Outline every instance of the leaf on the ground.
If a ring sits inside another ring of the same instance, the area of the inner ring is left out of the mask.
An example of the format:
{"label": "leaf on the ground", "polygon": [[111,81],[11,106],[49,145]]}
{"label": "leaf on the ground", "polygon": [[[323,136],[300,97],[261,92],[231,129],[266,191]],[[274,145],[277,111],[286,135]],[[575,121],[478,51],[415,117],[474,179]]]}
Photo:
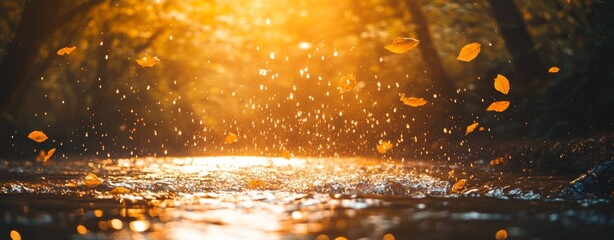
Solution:
{"label": "leaf on the ground", "polygon": [[339,84],[339,88],[341,93],[345,93],[350,91],[355,87],[357,83],[356,78],[354,74],[351,73],[346,75],[340,79]]}
{"label": "leaf on the ground", "polygon": [[508,236],[507,231],[505,229],[501,229],[497,231],[495,235],[495,239],[498,240],[506,240]]}
{"label": "leaf on the ground", "polygon": [[28,135],[28,139],[29,138],[36,142],[41,143],[47,140],[48,138],[46,134],[45,134],[41,131],[33,131]]}
{"label": "leaf on the ground", "polygon": [[497,158],[496,158],[490,161],[490,165],[499,165],[505,163],[505,157],[499,157]]}
{"label": "leaf on the ground", "polygon": [[90,173],[85,176],[83,183],[86,187],[90,188],[94,188],[98,186],[103,183],[102,182],[101,180],[96,174],[92,173]]}
{"label": "leaf on the ground", "polygon": [[152,57],[146,54],[143,58],[139,59],[136,60],[136,61],[140,66],[145,67],[152,67],[158,64],[161,61],[156,56]]}
{"label": "leaf on the ground", "polygon": [[402,54],[408,52],[419,44],[420,41],[416,39],[412,38],[408,38],[396,37],[391,44],[385,46],[385,50],[386,49],[394,53]]}
{"label": "leaf on the ground", "polygon": [[450,191],[452,193],[460,193],[465,187],[465,186],[467,179],[460,179],[453,185]]}
{"label": "leaf on the ground", "polygon": [[478,127],[479,123],[478,122],[474,122],[476,123],[473,123],[466,127],[466,134],[464,135],[467,135],[472,132]]}
{"label": "leaf on the ground", "polygon": [[110,191],[111,194],[124,194],[132,192],[128,189],[124,187],[118,186],[120,187],[116,187],[111,190]]}
{"label": "leaf on the ground", "polygon": [[56,150],[56,148],[53,148],[49,150],[46,154],[43,159],[43,162],[45,162],[49,160],[52,155],[53,155]]}
{"label": "leaf on the ground", "polygon": [[248,188],[251,189],[261,189],[266,187],[266,184],[261,180],[257,179],[253,179],[248,182]]}
{"label": "leaf on the ground", "polygon": [[560,70],[560,68],[555,66],[551,67],[550,67],[548,71],[550,73],[558,73]]}
{"label": "leaf on the ground", "polygon": [[409,98],[402,94],[400,98],[401,101],[408,106],[417,107],[425,105],[428,101],[423,98],[409,97]]}
{"label": "leaf on the ground", "polygon": [[239,137],[236,134],[232,133],[228,133],[225,138],[224,141],[227,144],[231,144],[238,141]]}
{"label": "leaf on the ground", "polygon": [[464,46],[459,53],[458,57],[457,55],[457,60],[468,62],[472,60],[477,57],[477,56],[480,52],[481,48],[481,44],[477,43],[471,43]]}
{"label": "leaf on the ground", "polygon": [[77,48],[73,46],[74,47],[66,47],[59,49],[56,53],[58,54],[56,55],[62,56],[66,54],[69,54]]}
{"label": "leaf on the ground", "polygon": [[502,112],[504,111],[509,107],[510,103],[509,101],[498,101],[491,103],[487,109],[485,110],[488,111]]}
{"label": "leaf on the ground", "polygon": [[281,154],[283,158],[287,159],[291,159],[292,155],[288,150],[282,150],[282,153]]}
{"label": "leaf on the ground", "polygon": [[393,146],[391,142],[390,141],[386,141],[380,140],[376,148],[378,153],[383,154],[384,154],[389,150],[391,150]]}
{"label": "leaf on the ground", "polygon": [[510,86],[509,81],[505,76],[498,74],[494,82],[494,88],[498,91],[506,95],[507,95],[510,89]]}

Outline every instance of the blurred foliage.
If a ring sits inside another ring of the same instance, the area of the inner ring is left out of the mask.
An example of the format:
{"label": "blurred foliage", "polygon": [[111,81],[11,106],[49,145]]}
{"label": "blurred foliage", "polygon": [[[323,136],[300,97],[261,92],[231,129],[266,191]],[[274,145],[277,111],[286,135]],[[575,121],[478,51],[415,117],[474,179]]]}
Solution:
{"label": "blurred foliage", "polygon": [[[437,101],[420,108],[410,108],[398,100],[401,94],[435,100],[432,80],[426,78],[421,53],[416,49],[404,55],[393,54],[382,48],[396,37],[415,37],[409,12],[388,0],[350,1],[296,0],[292,1],[134,0],[107,0],[82,17],[72,20],[53,34],[40,49],[32,49],[39,57],[31,64],[40,70],[19,109],[3,129],[12,148],[6,154],[24,155],[32,146],[20,144],[28,131],[35,129],[43,130],[59,145],[58,152],[100,156],[182,154],[190,155],[225,154],[254,154],[277,155],[284,149],[290,149],[297,155],[375,155],[379,140],[389,140],[396,146],[385,156],[420,156],[443,148],[440,135],[450,136],[451,145],[463,145],[467,140],[452,139],[452,135],[463,136],[467,125],[484,118],[487,131],[476,134],[486,139],[496,139],[495,130],[513,122],[514,114],[529,114],[516,111],[496,115],[484,112],[485,107],[498,96],[492,88],[492,80],[498,73],[505,74],[513,71],[508,52],[492,18],[487,1],[424,1],[423,10],[444,68],[455,82],[458,94],[453,105],[438,105]],[[592,70],[588,60],[596,49],[611,45],[612,31],[603,20],[612,20],[611,13],[599,9],[610,3],[587,0],[567,2],[566,1],[516,1],[544,62],[562,69],[561,74],[544,76],[532,82],[545,93],[559,84],[569,84],[568,79]],[[25,1],[5,0],[0,3],[0,52],[4,53],[19,21]],[[445,117],[434,114],[436,108],[455,107],[466,113],[444,129],[432,129],[431,123]],[[455,60],[460,48],[471,41],[483,44],[480,56],[469,64]],[[341,94],[337,88],[340,78],[349,73],[355,74],[359,85],[350,92]],[[141,68],[135,61],[146,54],[160,58],[161,63],[152,68]],[[611,88],[602,88],[603,99],[594,104],[611,105]],[[66,46],[78,47],[71,55],[56,56],[55,51]],[[240,139],[232,145],[223,144],[226,133],[235,133]],[[546,106],[551,99],[546,95],[540,101]],[[510,79],[513,93],[515,79]],[[590,14],[607,14],[595,18]]]}

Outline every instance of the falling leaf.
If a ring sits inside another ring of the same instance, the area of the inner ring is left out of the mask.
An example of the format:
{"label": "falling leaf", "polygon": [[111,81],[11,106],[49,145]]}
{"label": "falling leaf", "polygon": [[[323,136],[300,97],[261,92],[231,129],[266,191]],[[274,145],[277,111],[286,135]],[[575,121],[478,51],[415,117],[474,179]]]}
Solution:
{"label": "falling leaf", "polygon": [[472,60],[477,57],[477,56],[480,52],[481,48],[481,44],[477,43],[471,43],[464,46],[459,53],[458,57],[457,55],[457,60],[468,62]]}
{"label": "falling leaf", "polygon": [[227,144],[231,144],[238,141],[239,137],[236,134],[232,133],[228,133],[224,140],[225,143]]}
{"label": "falling leaf", "polygon": [[69,54],[77,48],[73,46],[74,47],[66,47],[59,49],[56,53],[58,54],[56,55],[62,56],[66,54]]}
{"label": "falling leaf", "polygon": [[118,186],[120,187],[116,187],[111,190],[110,191],[111,194],[123,194],[132,192],[128,189],[124,187]]}
{"label": "falling leaf", "polygon": [[474,123],[473,123],[470,125],[466,127],[466,134],[464,135],[467,135],[472,132],[476,129],[476,126],[477,128],[479,124],[480,123],[476,122]]}
{"label": "falling leaf", "polygon": [[39,143],[41,143],[47,140],[48,139],[47,135],[42,132],[43,131],[33,131],[28,135],[28,139],[29,138]]}
{"label": "falling leaf", "polygon": [[37,154],[36,160],[37,162],[41,162],[44,161],[45,156],[47,155],[46,151],[41,149],[38,155]]}
{"label": "falling leaf", "polygon": [[551,67],[550,67],[548,71],[550,73],[558,73],[560,70],[560,68],[555,66]]}
{"label": "falling leaf", "polygon": [[248,182],[248,188],[251,189],[258,189],[265,188],[266,186],[266,185],[262,180],[254,179],[253,179]]}
{"label": "falling leaf", "polygon": [[495,237],[496,240],[503,240],[507,239],[508,235],[505,229],[500,229],[500,230],[496,232]]}
{"label": "falling leaf", "polygon": [[143,67],[152,67],[158,64],[161,61],[156,56],[152,57],[146,54],[143,58],[139,59],[136,60],[139,65]]}
{"label": "falling leaf", "polygon": [[406,38],[396,37],[391,44],[385,46],[385,50],[386,49],[394,53],[402,54],[408,52],[419,44],[420,41],[416,39],[412,38]]}
{"label": "falling leaf", "polygon": [[494,82],[494,88],[498,91],[506,95],[507,95],[510,89],[510,86],[509,81],[505,76],[498,74]]}
{"label": "falling leaf", "polygon": [[452,193],[460,193],[460,191],[464,189],[467,179],[460,179],[453,185],[450,191]]}
{"label": "falling leaf", "polygon": [[341,93],[345,93],[350,91],[355,87],[357,83],[356,78],[354,74],[351,73],[346,75],[340,79],[339,84],[339,88]]}
{"label": "falling leaf", "polygon": [[382,141],[381,139],[376,148],[379,153],[381,154],[385,154],[388,150],[392,149],[393,146],[390,141]]}
{"label": "falling leaf", "polygon": [[417,107],[425,105],[428,101],[423,98],[409,97],[408,99],[403,93],[400,98],[401,101],[408,106]]}
{"label": "falling leaf", "polygon": [[287,159],[291,159],[292,155],[289,151],[285,150],[283,150],[282,153],[281,152],[283,158]]}
{"label": "falling leaf", "polygon": [[53,148],[49,150],[45,156],[44,155],[43,162],[44,162],[48,161],[52,155],[53,155],[56,149],[57,148]]}
{"label": "falling leaf", "polygon": [[86,175],[83,182],[86,187],[90,188],[94,188],[103,183],[97,175],[93,173],[90,173]]}
{"label": "falling leaf", "polygon": [[509,107],[510,103],[509,101],[498,101],[491,103],[487,109],[485,110],[488,111],[502,112],[504,111]]}
{"label": "falling leaf", "polygon": [[499,157],[497,158],[496,158],[490,161],[490,165],[497,165],[505,163],[505,157]]}

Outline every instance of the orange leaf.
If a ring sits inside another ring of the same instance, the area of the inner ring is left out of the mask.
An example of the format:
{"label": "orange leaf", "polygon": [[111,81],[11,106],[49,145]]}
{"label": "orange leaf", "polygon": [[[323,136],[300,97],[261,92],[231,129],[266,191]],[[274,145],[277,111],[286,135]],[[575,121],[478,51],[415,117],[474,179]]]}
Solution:
{"label": "orange leaf", "polygon": [[408,99],[403,93],[400,98],[401,101],[408,106],[417,107],[425,105],[428,101],[423,98],[409,97]]}
{"label": "orange leaf", "polygon": [[66,47],[59,49],[56,53],[58,54],[56,55],[62,56],[66,54],[69,54],[77,48],[73,46],[74,47]]}
{"label": "orange leaf", "polygon": [[116,187],[111,190],[110,191],[111,194],[123,194],[132,192],[128,189],[124,187],[118,186],[120,187]]}
{"label": "orange leaf", "polygon": [[236,134],[232,133],[228,133],[224,140],[225,143],[227,144],[231,144],[238,141],[239,137]]}
{"label": "orange leaf", "polygon": [[505,229],[501,229],[497,231],[495,237],[496,240],[506,240],[508,236],[508,235]]}
{"label": "orange leaf", "polygon": [[465,188],[465,184],[467,180],[468,179],[460,179],[453,185],[450,191],[452,193],[458,193]]}
{"label": "orange leaf", "polygon": [[557,73],[561,70],[559,69],[561,68],[554,66],[550,68],[549,68],[548,72],[551,73]]}
{"label": "orange leaf", "polygon": [[466,134],[464,135],[467,135],[472,132],[478,127],[479,123],[477,122],[474,123],[466,127]]}
{"label": "orange leaf", "polygon": [[102,182],[98,177],[97,175],[93,173],[90,173],[86,175],[83,182],[86,187],[90,188],[94,188],[100,185]]}
{"label": "orange leaf", "polygon": [[379,153],[381,154],[385,154],[388,150],[392,149],[393,145],[389,142],[391,141],[383,141],[381,139],[376,148]]}
{"label": "orange leaf", "polygon": [[248,182],[248,186],[246,186],[250,189],[261,189],[266,187],[266,185],[262,180],[254,179],[253,179]]}
{"label": "orange leaf", "polygon": [[46,141],[49,138],[41,131],[33,131],[28,135],[28,139],[29,138],[39,143]]}
{"label": "orange leaf", "polygon": [[490,161],[490,165],[497,165],[505,163],[505,158],[503,157],[499,157]]}
{"label": "orange leaf", "polygon": [[145,67],[152,67],[158,64],[160,61],[161,60],[156,57],[157,56],[151,57],[149,55],[145,54],[144,58],[138,59],[136,61],[140,66]]}
{"label": "orange leaf", "polygon": [[485,110],[488,111],[502,112],[504,111],[509,107],[510,103],[509,101],[498,101],[491,103],[489,107]]}
{"label": "orange leaf", "polygon": [[281,152],[283,158],[287,159],[291,159],[292,155],[289,151],[285,150],[283,150],[282,153]]}
{"label": "orange leaf", "polygon": [[396,37],[391,44],[385,46],[385,50],[386,49],[394,53],[396,53],[401,54],[406,53],[418,45],[420,41],[416,39],[412,38],[406,38]]}
{"label": "orange leaf", "polygon": [[45,156],[44,155],[43,162],[44,162],[48,161],[52,155],[53,155],[56,149],[57,148],[53,148],[49,150]]}
{"label": "orange leaf", "polygon": [[464,46],[459,53],[458,57],[457,55],[457,60],[469,62],[470,61],[477,57],[477,56],[480,52],[481,48],[481,44],[477,43],[471,43]]}
{"label": "orange leaf", "polygon": [[510,89],[510,85],[508,80],[505,76],[498,74],[494,82],[494,88],[498,91],[506,95],[507,95]]}
{"label": "orange leaf", "polygon": [[354,88],[357,83],[356,78],[354,74],[350,73],[351,74],[347,74],[339,80],[339,88],[341,93],[345,93],[350,91]]}

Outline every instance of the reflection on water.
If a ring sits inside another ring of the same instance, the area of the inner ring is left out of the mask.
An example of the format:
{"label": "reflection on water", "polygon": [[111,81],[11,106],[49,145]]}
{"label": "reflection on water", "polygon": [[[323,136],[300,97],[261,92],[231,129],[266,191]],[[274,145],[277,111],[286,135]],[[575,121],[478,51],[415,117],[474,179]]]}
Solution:
{"label": "reflection on water", "polygon": [[[558,199],[557,191],[568,179],[537,175],[500,174],[486,168],[469,171],[451,166],[435,166],[422,162],[382,162],[378,160],[349,158],[297,158],[291,159],[259,157],[205,157],[201,158],[142,158],[136,159],[55,161],[45,164],[9,161],[0,162],[0,210],[1,214],[0,239],[39,239],[54,236],[77,239],[243,239],[402,239],[493,238],[498,230],[505,229],[511,238],[581,238],[606,239],[612,236],[614,224],[613,207],[608,199],[572,201]],[[83,184],[84,175],[95,172],[103,183],[93,189]],[[460,178],[469,179],[461,194],[450,194],[450,186]],[[113,191],[122,186],[126,191]]]}

